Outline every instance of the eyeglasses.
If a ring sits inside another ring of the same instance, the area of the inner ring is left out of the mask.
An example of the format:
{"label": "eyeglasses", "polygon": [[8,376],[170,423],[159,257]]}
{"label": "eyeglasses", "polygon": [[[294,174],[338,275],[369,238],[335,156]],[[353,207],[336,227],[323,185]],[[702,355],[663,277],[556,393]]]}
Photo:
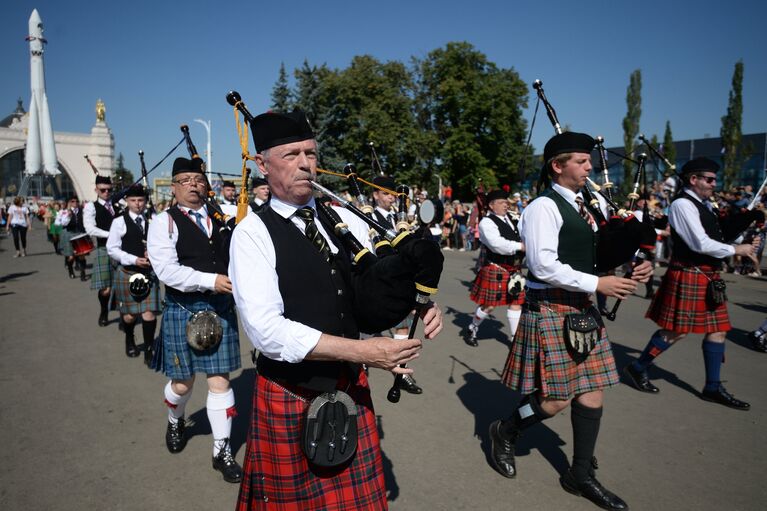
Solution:
{"label": "eyeglasses", "polygon": [[707,184],[711,184],[715,182],[717,178],[715,177],[717,176],[705,176],[695,175],[696,178],[700,179],[705,180]]}
{"label": "eyeglasses", "polygon": [[199,178],[187,177],[189,178],[184,178],[172,181],[175,183],[184,186],[192,186],[203,185],[207,183],[207,180],[203,177]]}
{"label": "eyeglasses", "polygon": [[111,192],[112,190],[112,188],[98,188],[98,192],[100,193]]}

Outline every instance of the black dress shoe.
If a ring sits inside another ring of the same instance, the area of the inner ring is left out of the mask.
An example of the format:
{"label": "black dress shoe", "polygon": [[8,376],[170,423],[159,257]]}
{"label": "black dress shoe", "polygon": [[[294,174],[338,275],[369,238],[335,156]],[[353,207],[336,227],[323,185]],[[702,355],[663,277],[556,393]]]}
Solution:
{"label": "black dress shoe", "polygon": [[154,353],[151,347],[147,347],[149,348],[145,348],[144,355],[144,364],[148,366],[150,366],[154,355]]}
{"label": "black dress shoe", "polygon": [[140,351],[136,345],[133,337],[126,338],[125,352],[127,357],[132,358],[138,357],[140,355]]}
{"label": "black dress shoe", "polygon": [[477,336],[477,332],[478,328],[473,326],[473,324],[468,325],[463,334],[466,344],[473,347],[478,347]]}
{"label": "black dress shoe", "polygon": [[241,482],[243,474],[242,468],[235,460],[229,448],[228,443],[229,439],[225,439],[225,443],[223,447],[216,456],[212,458],[212,468],[221,472],[225,481],[232,483],[237,483]]}
{"label": "black dress shoe", "polygon": [[422,394],[423,391],[421,387],[417,385],[413,377],[409,375],[403,375],[403,376],[399,383],[399,388],[409,393],[414,394]]}
{"label": "black dress shoe", "polygon": [[566,491],[575,495],[584,497],[603,509],[621,511],[628,510],[628,506],[622,499],[605,488],[602,485],[594,476],[590,476],[585,480],[581,482],[577,482],[569,469],[564,475],[560,477],[560,484]]}
{"label": "black dress shoe", "polygon": [[187,441],[184,434],[185,428],[185,422],[184,418],[179,418],[177,423],[175,424],[168,422],[166,433],[166,445],[169,452],[174,453],[178,453],[182,451],[186,445]]}
{"label": "black dress shoe", "polygon": [[86,281],[87,279],[87,277],[84,271],[80,273],[80,280],[82,281]]}
{"label": "black dress shoe", "polygon": [[759,335],[755,332],[751,332],[747,335],[752,344],[752,346],[755,350],[760,352],[767,353],[767,335]]}
{"label": "black dress shoe", "polygon": [[659,388],[652,384],[649,380],[647,371],[639,371],[634,368],[633,363],[630,363],[626,366],[625,366],[623,371],[629,381],[633,387],[642,392],[651,393],[659,393]]}
{"label": "black dress shoe", "polygon": [[68,273],[70,278],[75,280],[76,276],[73,270],[70,269]]}
{"label": "black dress shoe", "polygon": [[103,312],[99,314],[98,323],[98,325],[103,327],[108,325],[108,314],[107,312]]}
{"label": "black dress shoe", "polygon": [[515,444],[516,438],[510,439],[501,432],[502,420],[497,420],[490,425],[489,432],[491,443],[491,459],[493,467],[503,476],[509,478],[513,478],[516,476],[515,455]]}
{"label": "black dress shoe", "polygon": [[746,402],[737,399],[731,394],[720,384],[716,390],[708,390],[704,389],[701,394],[702,399],[729,407],[735,409],[746,411],[750,409],[750,404]]}

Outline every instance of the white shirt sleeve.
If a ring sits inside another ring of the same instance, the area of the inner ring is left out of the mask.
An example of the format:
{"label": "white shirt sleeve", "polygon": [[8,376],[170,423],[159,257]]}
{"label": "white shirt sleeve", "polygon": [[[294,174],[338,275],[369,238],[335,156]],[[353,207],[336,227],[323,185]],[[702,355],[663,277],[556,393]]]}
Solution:
{"label": "white shirt sleeve", "polygon": [[479,223],[479,227],[480,241],[494,253],[504,255],[513,255],[522,250],[523,243],[509,240],[501,236],[499,229],[493,220],[486,216]]}
{"label": "white shirt sleeve", "polygon": [[[519,225],[521,237],[525,244],[526,250],[527,265],[532,274],[552,287],[561,288],[569,291],[593,293],[597,290],[598,276],[578,271],[558,260],[558,252],[559,232],[564,222],[556,204],[553,200],[547,197],[539,197],[530,203],[523,213]],[[537,288],[536,283],[528,281],[528,286]]]}
{"label": "white shirt sleeve", "polygon": [[718,258],[727,258],[735,253],[734,246],[716,241],[712,239],[706,234],[704,229],[700,220],[700,214],[696,206],[690,201],[692,200],[676,200],[672,202],[669,212],[669,223],[690,249],[696,252]]}
{"label": "white shirt sleeve", "polygon": [[96,227],[96,212],[94,202],[89,202],[84,206],[83,213],[83,222],[85,230],[88,235],[100,238],[108,238],[110,232]]}
{"label": "white shirt sleeve", "polygon": [[284,317],[284,303],[280,293],[276,267],[276,256],[274,246],[267,229],[262,220],[256,215],[249,214],[234,230],[230,247],[229,275],[232,283],[234,297],[243,329],[252,343],[264,356],[276,360],[294,363],[301,362],[316,345],[323,332]]}
{"label": "white shirt sleeve", "polygon": [[124,218],[121,216],[116,218],[112,223],[107,240],[106,246],[108,254],[111,258],[121,265],[125,266],[130,265],[135,265],[138,257],[122,250],[122,237],[126,234],[127,230]]}
{"label": "white shirt sleeve", "polygon": [[167,212],[163,212],[153,218],[149,225],[147,236],[147,250],[150,261],[158,279],[166,285],[183,292],[214,291],[217,274],[201,272],[180,264],[176,250],[176,244],[178,240],[178,229],[175,225],[169,230],[169,222],[171,218]]}

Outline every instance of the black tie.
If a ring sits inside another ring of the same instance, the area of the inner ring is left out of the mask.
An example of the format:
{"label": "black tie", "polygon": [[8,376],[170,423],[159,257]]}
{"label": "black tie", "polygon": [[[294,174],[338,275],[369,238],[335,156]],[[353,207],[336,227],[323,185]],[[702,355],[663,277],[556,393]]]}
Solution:
{"label": "black tie", "polygon": [[387,218],[389,223],[392,228],[396,227],[394,220],[394,214],[390,213],[389,213]]}
{"label": "black tie", "polygon": [[143,218],[139,216],[135,218],[135,222],[137,225],[142,234],[143,234]]}
{"label": "black tie", "polygon": [[300,219],[304,221],[306,225],[304,232],[306,236],[318,250],[326,262],[330,262],[330,251],[327,242],[324,237],[319,231],[314,220],[314,210],[309,206],[298,209],[296,213]]}

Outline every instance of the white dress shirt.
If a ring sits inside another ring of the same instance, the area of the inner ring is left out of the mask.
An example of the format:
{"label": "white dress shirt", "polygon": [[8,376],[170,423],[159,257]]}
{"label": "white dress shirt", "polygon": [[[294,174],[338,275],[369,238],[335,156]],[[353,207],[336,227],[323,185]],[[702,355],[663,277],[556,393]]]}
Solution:
{"label": "white dress shirt", "polygon": [[[316,329],[284,317],[284,302],[279,290],[275,248],[266,226],[258,215],[251,212],[236,226],[231,239],[229,272],[239,316],[245,333],[259,352],[272,359],[294,363],[301,362],[316,345],[322,333]],[[334,208],[339,215],[362,245],[372,251],[367,224],[343,208]],[[284,218],[289,219],[303,234],[306,223],[295,215],[296,210],[302,206],[291,205],[273,196],[269,207]],[[328,242],[328,246],[335,255],[338,251],[320,222],[316,220],[316,226]],[[313,199],[306,205],[314,207]],[[311,286],[312,282],[307,282],[305,286]]]}
{"label": "white dress shirt", "polygon": [[[98,238],[108,238],[109,234],[108,230],[98,228],[96,224],[96,212],[94,203],[88,201],[83,208],[83,223],[85,230],[88,235],[97,237]],[[98,199],[98,202],[108,210],[110,209],[106,206],[106,202],[102,199]]]}
{"label": "white dress shirt", "polygon": [[396,213],[390,210],[388,211],[378,206],[374,209],[381,214],[385,218],[390,222],[390,225],[385,226],[389,228],[393,228],[396,226],[397,218]]}
{"label": "white dress shirt", "polygon": [[63,227],[68,226],[70,222],[77,214],[77,210],[73,211],[67,208],[68,209],[63,209],[58,212],[55,220],[54,221],[55,225],[59,225]]}
{"label": "white dress shirt", "polygon": [[[519,225],[520,233],[526,249],[527,266],[534,276],[548,284],[532,282],[528,279],[526,285],[533,289],[552,287],[561,288],[569,291],[594,293],[597,289],[598,276],[574,270],[570,265],[562,263],[558,258],[559,232],[564,222],[557,206],[553,199],[546,197],[538,197],[529,204],[522,213]],[[563,197],[578,212],[580,210],[574,199],[580,195],[555,183],[552,188]],[[594,222],[591,229],[596,230],[598,226]],[[590,247],[584,244],[584,250],[590,250]]]}
{"label": "white dress shirt", "polygon": [[[705,232],[700,219],[700,214],[695,204],[688,200],[673,200],[669,212],[669,223],[690,249],[696,252],[717,258],[724,258],[734,255],[735,251],[734,246],[716,241],[709,237]],[[687,194],[690,198],[710,208],[697,194],[689,188],[685,188],[683,192]]]}
{"label": "white dress shirt", "polygon": [[[106,245],[108,254],[111,258],[119,264],[124,266],[135,265],[138,257],[122,250],[122,239],[127,232],[124,216],[120,215],[114,219],[112,223]],[[137,215],[130,211],[129,216],[134,223],[137,217],[142,217],[142,227],[145,231],[147,228],[146,218],[141,215]]]}
{"label": "white dress shirt", "polygon": [[[178,228],[166,211],[155,216],[149,226],[147,241],[147,247],[148,255],[154,271],[160,281],[169,286],[183,292],[214,291],[217,274],[198,271],[193,268],[179,264],[176,248],[176,244],[178,240]],[[202,222],[209,238],[211,236],[212,226],[205,207],[201,207],[197,212],[202,215]],[[178,208],[188,213],[190,208]],[[189,220],[196,224],[194,217],[190,216]]]}
{"label": "white dress shirt", "polygon": [[219,204],[223,213],[230,217],[236,217],[237,211],[237,201],[229,201],[223,198]]}
{"label": "white dress shirt", "polygon": [[509,240],[501,236],[499,229],[495,222],[489,216],[493,215],[511,227],[512,230],[516,230],[513,224],[505,217],[499,216],[491,212],[479,222],[479,229],[480,241],[494,253],[502,255],[513,255],[522,250],[523,243]]}

